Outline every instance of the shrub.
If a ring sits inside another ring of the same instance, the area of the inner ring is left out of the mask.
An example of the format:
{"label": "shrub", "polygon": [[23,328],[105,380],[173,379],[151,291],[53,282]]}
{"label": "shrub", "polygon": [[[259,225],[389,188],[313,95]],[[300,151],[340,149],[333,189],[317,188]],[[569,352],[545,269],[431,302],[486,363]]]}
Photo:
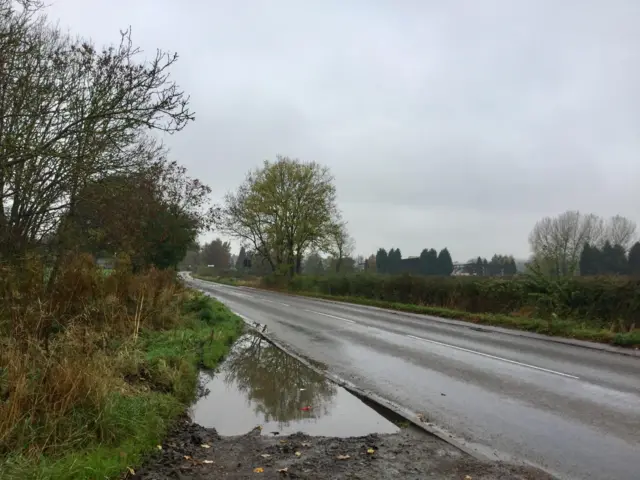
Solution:
{"label": "shrub", "polygon": [[[474,313],[485,313],[527,315],[550,319],[558,317],[578,319],[593,327],[610,329],[614,331],[630,331],[640,324],[640,279],[621,277],[575,277],[552,279],[546,277],[526,276],[509,278],[465,277],[430,277],[405,274],[394,276],[359,273],[348,275],[334,275],[318,277],[305,275],[295,277],[288,283],[288,288],[293,291],[335,296],[349,296],[391,302],[446,308]],[[264,279],[263,284],[268,287],[278,287],[272,280]]]}

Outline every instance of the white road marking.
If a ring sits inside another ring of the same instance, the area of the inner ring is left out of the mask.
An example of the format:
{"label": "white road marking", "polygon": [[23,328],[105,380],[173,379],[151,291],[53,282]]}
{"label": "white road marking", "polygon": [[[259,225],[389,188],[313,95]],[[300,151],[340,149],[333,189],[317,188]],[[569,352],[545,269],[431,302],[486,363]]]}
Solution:
{"label": "white road marking", "polygon": [[579,377],[572,375],[524,363],[492,355],[461,347],[419,337],[411,335],[406,335],[407,337],[418,340],[439,345],[474,354],[517,365],[549,373],[573,379],[579,379]]}
{"label": "white road marking", "polygon": [[235,293],[232,295],[234,295],[247,298],[254,298],[253,296],[245,294],[239,293]]}
{"label": "white road marking", "polygon": [[355,321],[341,317],[335,316],[328,314],[320,312],[305,309],[305,311],[316,314],[320,315],[339,320],[349,323],[353,324],[357,323]]}
{"label": "white road marking", "polygon": [[271,300],[265,298],[259,297],[262,300],[270,303],[279,304],[285,306],[290,307],[290,305],[285,303]]}

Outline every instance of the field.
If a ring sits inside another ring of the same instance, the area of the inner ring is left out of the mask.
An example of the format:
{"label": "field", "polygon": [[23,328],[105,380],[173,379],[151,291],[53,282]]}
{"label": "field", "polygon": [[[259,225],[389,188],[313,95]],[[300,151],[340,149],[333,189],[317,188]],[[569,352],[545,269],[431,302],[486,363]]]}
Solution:
{"label": "field", "polygon": [[464,277],[434,277],[403,275],[392,276],[360,273],[349,275],[333,275],[320,277],[301,275],[287,281],[276,277],[266,277],[249,279],[207,278],[219,281],[246,284],[293,293],[457,319],[478,323],[501,326],[547,334],[632,347],[640,346],[640,279],[623,277],[583,277],[553,278],[531,275],[526,275],[510,278]]}

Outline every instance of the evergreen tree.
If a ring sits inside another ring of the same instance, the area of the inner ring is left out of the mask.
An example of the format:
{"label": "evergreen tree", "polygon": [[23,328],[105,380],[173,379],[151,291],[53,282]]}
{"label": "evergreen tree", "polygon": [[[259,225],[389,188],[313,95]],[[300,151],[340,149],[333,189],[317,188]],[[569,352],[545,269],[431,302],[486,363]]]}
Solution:
{"label": "evergreen tree", "polygon": [[640,242],[636,242],[631,248],[628,255],[628,271],[630,275],[640,276]]}
{"label": "evergreen tree", "polygon": [[518,273],[517,266],[515,259],[513,256],[511,256],[508,265],[508,274],[512,276],[517,274]]}
{"label": "evergreen tree", "polygon": [[626,273],[628,264],[624,248],[620,245],[613,245],[607,241],[603,247],[601,254],[600,271],[601,273],[609,275],[617,275]]}
{"label": "evergreen tree", "polygon": [[429,259],[428,261],[429,255],[429,250],[425,248],[426,249],[423,249],[419,257],[420,270],[420,274],[423,275],[428,275],[430,274],[429,269]]}
{"label": "evergreen tree", "polygon": [[595,275],[599,273],[599,261],[600,253],[597,247],[592,247],[589,243],[585,243],[579,261],[579,265],[580,275],[585,276]]}
{"label": "evergreen tree", "polygon": [[401,252],[399,248],[395,249],[392,248],[389,252],[388,257],[388,273],[395,274],[401,273],[402,263],[402,256]]}
{"label": "evergreen tree", "polygon": [[388,273],[388,253],[384,248],[380,248],[376,254],[375,261],[376,269],[377,273],[383,274]]}
{"label": "evergreen tree", "polygon": [[452,258],[447,248],[446,247],[440,251],[437,257],[436,265],[437,267],[437,274],[441,275],[450,276],[453,271],[453,263]]}

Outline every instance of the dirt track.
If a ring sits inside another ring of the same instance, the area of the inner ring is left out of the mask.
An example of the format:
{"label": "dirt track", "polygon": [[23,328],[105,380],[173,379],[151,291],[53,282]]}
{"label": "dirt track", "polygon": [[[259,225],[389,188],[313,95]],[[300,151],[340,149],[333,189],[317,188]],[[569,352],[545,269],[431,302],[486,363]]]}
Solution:
{"label": "dirt track", "polygon": [[124,478],[144,480],[258,479],[369,479],[373,480],[392,479],[421,479],[428,478],[464,480],[517,479],[545,480],[551,477],[534,469],[497,464],[487,464],[474,460],[438,439],[408,427],[397,434],[347,438],[312,437],[298,433],[286,437],[261,435],[261,431],[257,428],[245,435],[233,437],[220,437],[214,429],[207,429],[184,419],[176,426],[158,452],[133,475],[127,474]]}

